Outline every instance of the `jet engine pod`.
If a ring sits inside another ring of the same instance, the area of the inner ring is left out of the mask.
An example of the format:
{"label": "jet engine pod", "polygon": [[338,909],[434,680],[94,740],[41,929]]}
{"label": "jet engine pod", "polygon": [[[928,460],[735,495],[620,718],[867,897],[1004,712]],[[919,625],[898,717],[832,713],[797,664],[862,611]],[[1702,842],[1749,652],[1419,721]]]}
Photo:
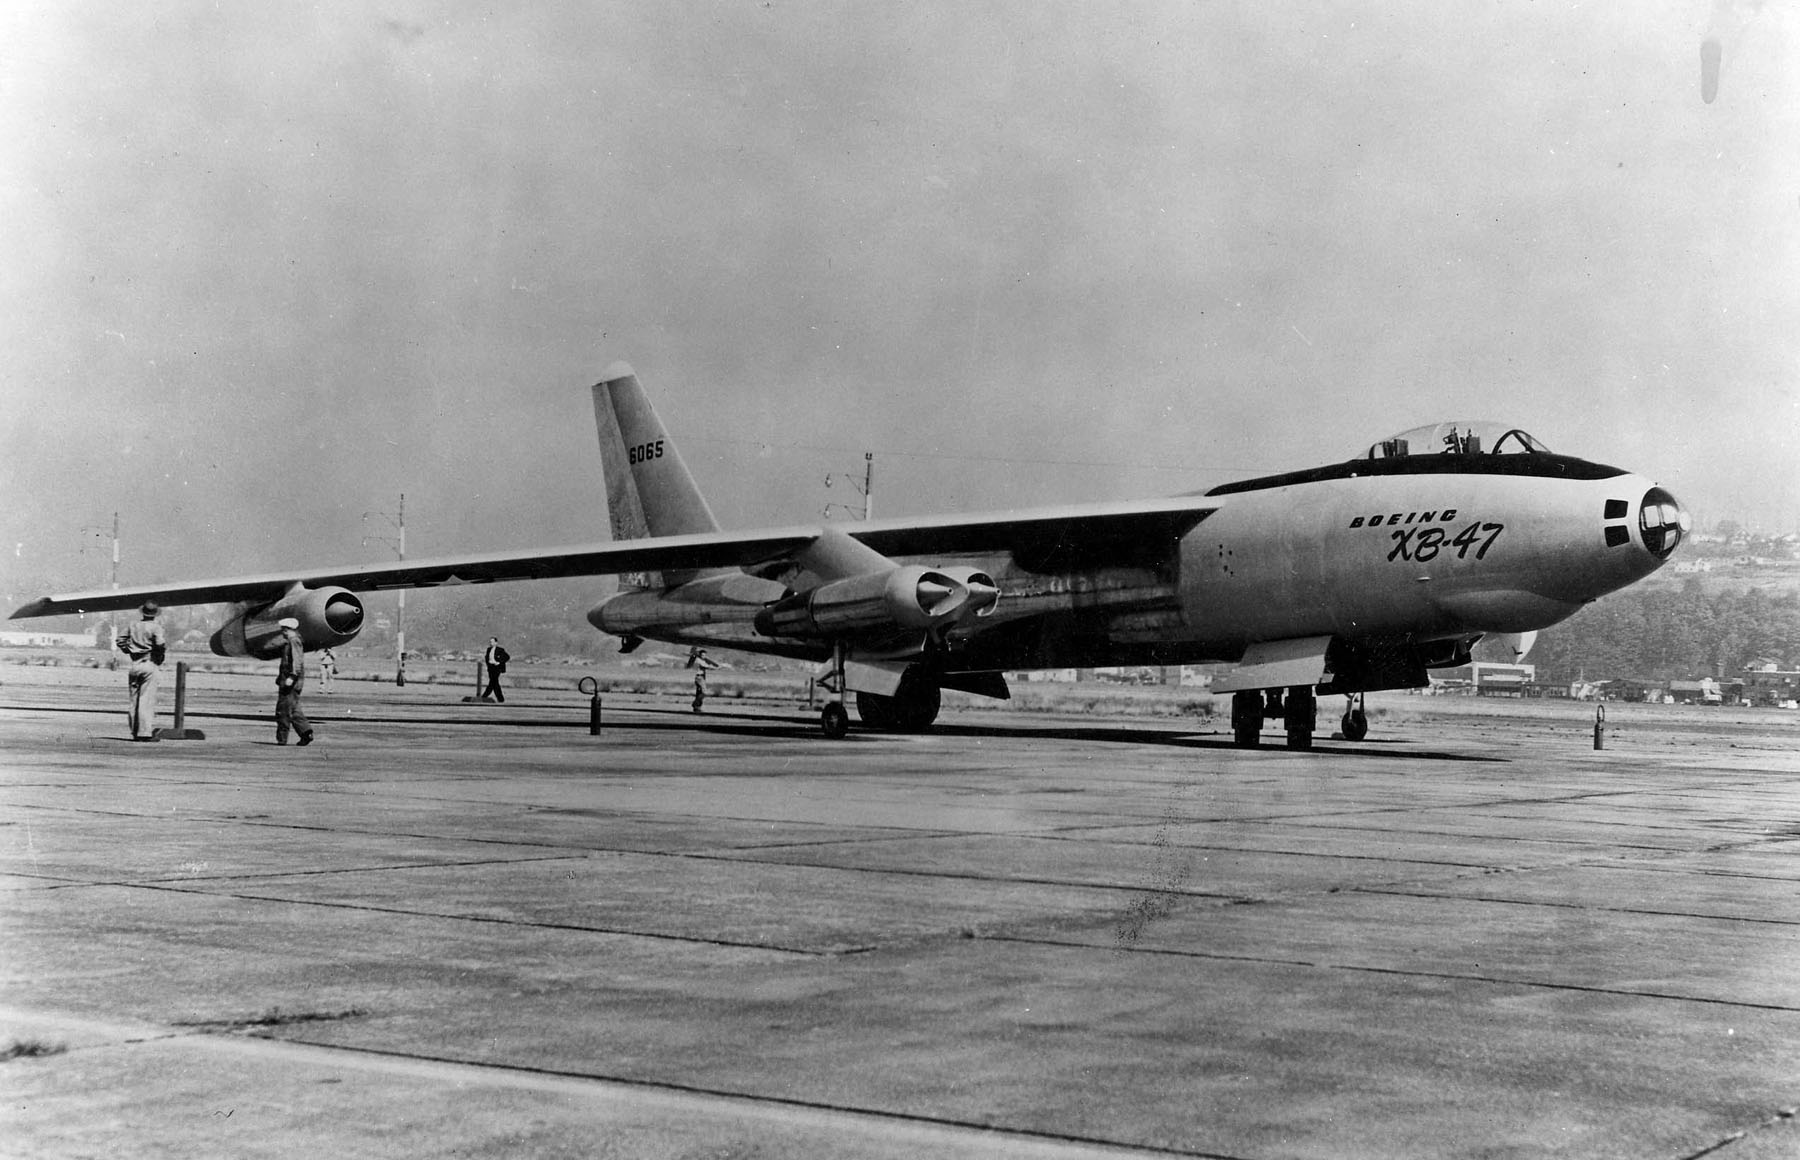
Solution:
{"label": "jet engine pod", "polygon": [[938,569],[909,565],[834,581],[785,598],[762,609],[755,618],[755,627],[762,635],[810,638],[834,638],[900,630],[941,630],[969,616],[985,614],[998,598],[998,590],[988,575],[967,568]]}
{"label": "jet engine pod", "polygon": [[971,617],[985,617],[991,614],[997,606],[1000,595],[1000,588],[988,573],[970,567],[959,566],[941,569],[942,573],[961,585],[965,594],[961,605],[955,609],[955,619],[959,622]]}
{"label": "jet engine pod", "polygon": [[343,646],[355,638],[364,622],[364,608],[357,595],[341,587],[307,589],[298,585],[272,604],[246,609],[212,635],[210,645],[216,655],[272,659],[280,648],[280,619],[291,617],[299,621],[299,633],[306,650]]}

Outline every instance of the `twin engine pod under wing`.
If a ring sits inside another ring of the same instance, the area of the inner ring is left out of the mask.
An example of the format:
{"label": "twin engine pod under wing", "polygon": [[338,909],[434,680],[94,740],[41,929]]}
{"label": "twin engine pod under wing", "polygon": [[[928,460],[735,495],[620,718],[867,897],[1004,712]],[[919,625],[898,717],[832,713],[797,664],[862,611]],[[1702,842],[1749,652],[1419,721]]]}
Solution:
{"label": "twin engine pod under wing", "polygon": [[757,632],[765,636],[807,639],[827,639],[852,634],[923,630],[939,636],[948,629],[994,612],[1000,590],[989,574],[969,567],[931,568],[914,564],[832,581],[786,597],[757,612],[753,622]]}
{"label": "twin engine pod under wing", "polygon": [[306,650],[341,647],[355,638],[364,623],[364,606],[356,595],[343,587],[308,589],[297,585],[275,602],[243,609],[209,639],[211,648],[216,655],[270,659],[278,654],[280,643],[280,619],[291,617],[299,621],[299,632]]}

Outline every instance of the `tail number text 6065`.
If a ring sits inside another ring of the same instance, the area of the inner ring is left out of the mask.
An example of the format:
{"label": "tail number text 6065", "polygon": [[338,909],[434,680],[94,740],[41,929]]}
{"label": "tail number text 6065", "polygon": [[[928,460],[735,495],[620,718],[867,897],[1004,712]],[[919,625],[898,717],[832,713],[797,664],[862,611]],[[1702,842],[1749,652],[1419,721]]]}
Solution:
{"label": "tail number text 6065", "polygon": [[664,440],[659,440],[633,446],[628,449],[628,459],[630,464],[634,465],[664,456]]}
{"label": "tail number text 6065", "polygon": [[1503,531],[1505,526],[1500,523],[1471,523],[1452,536],[1446,530],[1436,527],[1396,529],[1389,534],[1395,544],[1386,557],[1391,563],[1396,560],[1426,562],[1434,559],[1441,553],[1447,554],[1453,548],[1458,559],[1466,559],[1473,548],[1475,560],[1482,560]]}

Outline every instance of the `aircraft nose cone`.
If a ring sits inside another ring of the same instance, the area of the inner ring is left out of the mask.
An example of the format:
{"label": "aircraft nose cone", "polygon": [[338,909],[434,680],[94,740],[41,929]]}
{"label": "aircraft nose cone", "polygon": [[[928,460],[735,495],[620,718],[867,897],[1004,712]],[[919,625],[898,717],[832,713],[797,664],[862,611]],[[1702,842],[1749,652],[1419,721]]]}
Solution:
{"label": "aircraft nose cone", "polygon": [[1639,506],[1639,533],[1645,548],[1659,559],[1668,559],[1691,526],[1691,518],[1671,493],[1660,487],[1652,487],[1645,494]]}

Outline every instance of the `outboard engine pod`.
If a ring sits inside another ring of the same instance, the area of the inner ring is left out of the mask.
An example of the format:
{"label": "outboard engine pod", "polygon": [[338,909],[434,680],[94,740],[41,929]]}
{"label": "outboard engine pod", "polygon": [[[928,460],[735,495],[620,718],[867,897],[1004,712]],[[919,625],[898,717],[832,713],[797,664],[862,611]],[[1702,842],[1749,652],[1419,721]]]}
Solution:
{"label": "outboard engine pod", "polygon": [[213,634],[210,643],[214,654],[269,659],[277,654],[280,643],[280,619],[291,617],[299,621],[299,632],[304,646],[308,651],[345,645],[357,636],[366,616],[360,599],[346,588],[334,587],[311,590],[297,585],[281,599],[265,606],[247,608]]}

